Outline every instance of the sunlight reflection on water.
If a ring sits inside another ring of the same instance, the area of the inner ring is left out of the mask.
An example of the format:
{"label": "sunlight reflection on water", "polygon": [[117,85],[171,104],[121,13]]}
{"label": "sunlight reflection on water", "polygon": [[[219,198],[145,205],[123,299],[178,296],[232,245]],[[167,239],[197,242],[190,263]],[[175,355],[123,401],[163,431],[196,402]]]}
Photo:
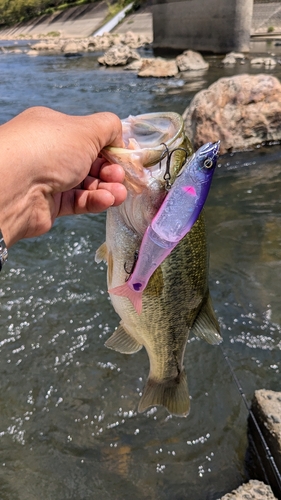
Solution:
{"label": "sunlight reflection on water", "polygon": [[[185,419],[171,418],[163,408],[153,408],[141,415],[135,411],[149,370],[145,351],[129,357],[106,349],[104,343],[119,322],[106,293],[105,266],[95,264],[94,253],[104,239],[105,219],[103,215],[59,219],[49,234],[31,241],[21,241],[10,251],[9,262],[1,277],[0,400],[0,495],[3,500],[80,499],[164,499],[214,500],[237,485],[245,478],[244,465],[247,414],[219,348],[207,345],[194,337],[189,338],[185,360],[191,397],[191,414]],[[206,209],[210,248],[210,287],[224,337],[224,347],[249,399],[255,390],[262,387],[279,390],[281,314],[279,304],[281,269],[280,207],[281,177],[280,145],[241,154],[223,156],[217,171]],[[21,58],[15,55],[0,60],[3,66],[1,88],[2,122],[29,105],[45,104],[66,112],[82,114],[107,108],[123,116],[144,112],[165,110],[182,112],[194,93],[224,74],[217,65],[203,78],[198,76],[189,82],[170,80],[141,80],[128,73],[98,71],[94,57],[72,62],[60,57]]]}

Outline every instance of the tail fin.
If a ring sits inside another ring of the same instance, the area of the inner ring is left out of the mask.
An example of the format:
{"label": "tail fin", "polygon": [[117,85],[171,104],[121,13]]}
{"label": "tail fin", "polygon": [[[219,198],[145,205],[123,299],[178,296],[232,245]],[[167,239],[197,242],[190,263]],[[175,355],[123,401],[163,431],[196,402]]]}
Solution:
{"label": "tail fin", "polygon": [[127,283],[126,283],[122,285],[108,290],[110,294],[116,295],[128,298],[131,302],[135,309],[138,314],[140,315],[142,310],[142,292],[137,292],[133,290],[129,287]]}
{"label": "tail fin", "polygon": [[189,414],[190,404],[187,381],[184,369],[178,376],[177,378],[162,382],[157,382],[150,378],[148,380],[138,407],[138,412],[143,412],[151,406],[163,405],[170,413],[170,414],[178,416],[185,417]]}

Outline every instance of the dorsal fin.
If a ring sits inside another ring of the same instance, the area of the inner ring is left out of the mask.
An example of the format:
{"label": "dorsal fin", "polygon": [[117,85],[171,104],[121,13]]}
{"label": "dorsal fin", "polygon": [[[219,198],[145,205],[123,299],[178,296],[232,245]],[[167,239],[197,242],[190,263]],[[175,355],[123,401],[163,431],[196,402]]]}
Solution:
{"label": "dorsal fin", "polygon": [[124,354],[132,354],[139,351],[143,346],[128,333],[121,324],[115,331],[111,337],[105,342],[106,347],[110,348]]}
{"label": "dorsal fin", "polygon": [[218,344],[222,341],[222,337],[220,335],[220,328],[214,312],[212,303],[211,298],[208,291],[207,297],[200,310],[192,327],[193,333],[198,337],[213,345]]}

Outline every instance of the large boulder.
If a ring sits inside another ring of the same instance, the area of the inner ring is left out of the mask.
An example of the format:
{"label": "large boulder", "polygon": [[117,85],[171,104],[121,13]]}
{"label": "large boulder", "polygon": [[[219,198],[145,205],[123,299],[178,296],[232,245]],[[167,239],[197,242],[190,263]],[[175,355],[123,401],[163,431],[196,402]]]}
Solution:
{"label": "large boulder", "polygon": [[250,480],[249,482],[242,485],[235,490],[223,496],[220,500],[247,500],[245,499],[252,500],[277,500],[272,491],[271,487],[258,480]]}
{"label": "large boulder", "polygon": [[196,149],[206,142],[221,140],[221,152],[244,150],[267,141],[281,140],[281,85],[278,79],[270,75],[263,74],[253,75],[244,74],[220,79],[208,88],[197,93],[183,115],[186,131]]}
{"label": "large boulder", "polygon": [[176,62],[178,67],[180,71],[204,70],[209,68],[209,64],[205,61],[200,53],[191,50],[187,50],[183,52],[183,53],[176,57]]}
{"label": "large boulder", "polygon": [[114,41],[112,37],[109,33],[105,33],[102,35],[88,37],[88,50],[91,51],[105,51],[109,49],[114,43]]}
{"label": "large boulder", "polygon": [[62,52],[66,54],[76,54],[84,52],[86,49],[87,51],[87,43],[83,42],[85,41],[77,40],[69,40],[62,44],[61,49]]}
{"label": "large boulder", "polygon": [[143,59],[142,61],[142,65],[138,73],[138,76],[143,77],[173,77],[178,73],[178,69],[175,60],[166,60],[162,58],[158,57],[157,58]]}
{"label": "large boulder", "polygon": [[98,59],[98,63],[108,66],[115,66],[124,65],[128,64],[134,60],[141,59],[140,55],[134,50],[130,48],[125,45],[119,44],[120,45],[115,45],[110,48],[105,54]]}

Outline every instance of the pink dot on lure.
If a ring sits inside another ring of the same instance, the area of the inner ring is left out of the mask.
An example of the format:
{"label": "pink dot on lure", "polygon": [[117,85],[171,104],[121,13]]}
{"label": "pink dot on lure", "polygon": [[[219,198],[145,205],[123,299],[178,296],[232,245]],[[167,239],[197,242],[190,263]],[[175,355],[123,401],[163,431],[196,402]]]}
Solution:
{"label": "pink dot on lure", "polygon": [[183,187],[183,189],[184,191],[192,196],[196,196],[196,189],[192,186],[187,186]]}

